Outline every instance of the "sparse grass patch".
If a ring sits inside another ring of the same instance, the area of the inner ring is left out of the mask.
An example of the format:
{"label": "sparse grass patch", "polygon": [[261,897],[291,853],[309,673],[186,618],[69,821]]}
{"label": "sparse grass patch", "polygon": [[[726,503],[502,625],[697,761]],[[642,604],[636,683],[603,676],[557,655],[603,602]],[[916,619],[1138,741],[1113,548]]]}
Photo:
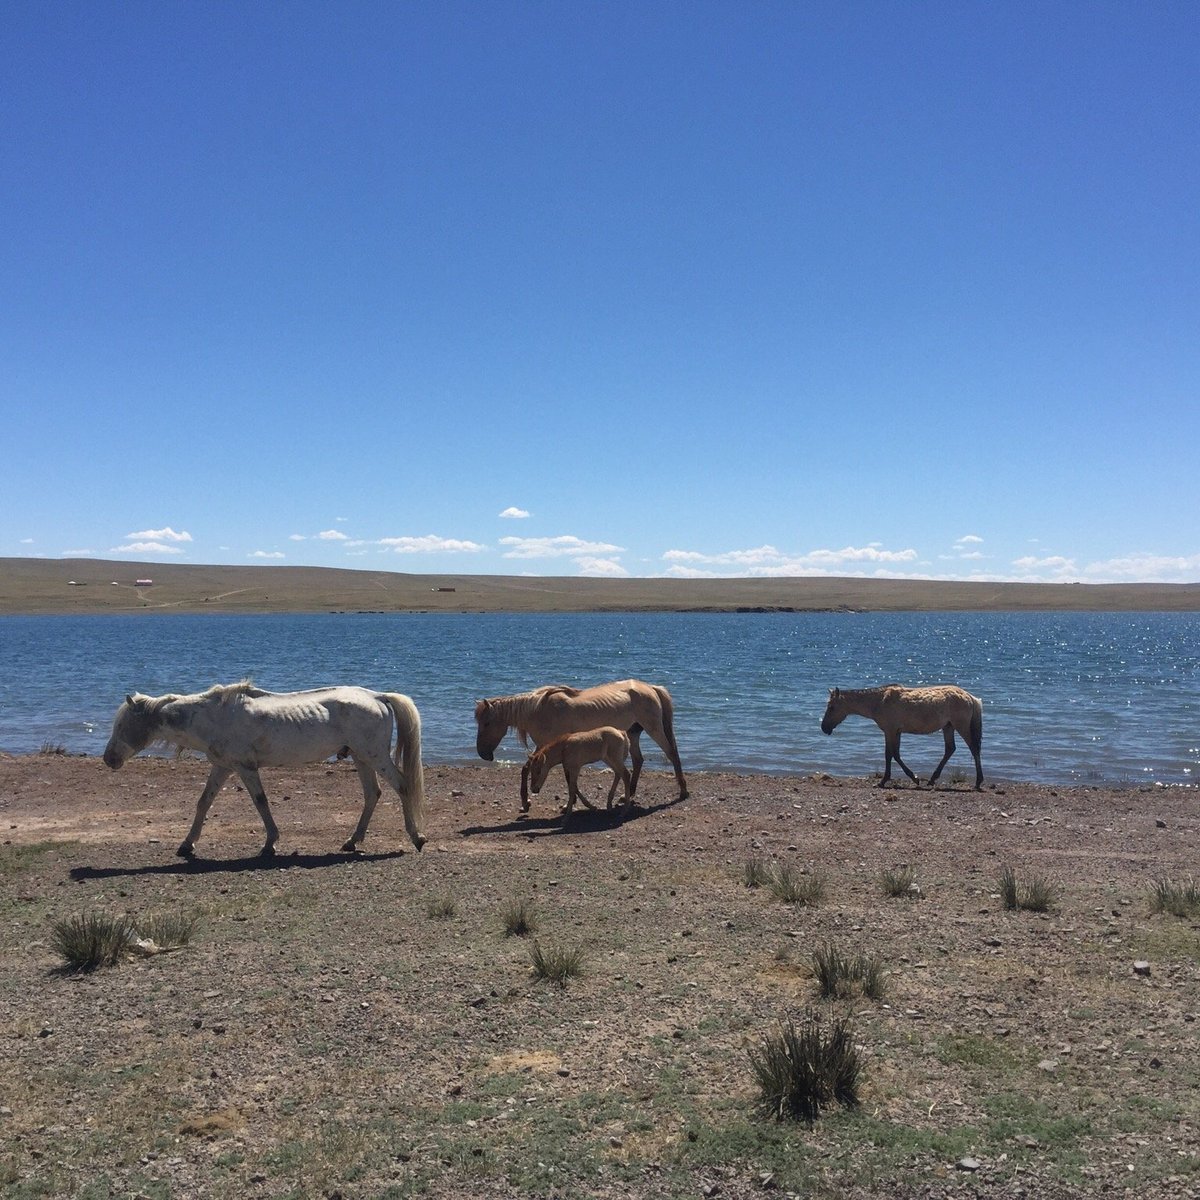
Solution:
{"label": "sparse grass patch", "polygon": [[914,898],[919,894],[919,890],[916,886],[916,873],[914,867],[904,864],[882,869],[880,873],[880,884],[885,894],[890,897],[899,898]]}
{"label": "sparse grass patch", "polygon": [[774,897],[784,903],[803,906],[816,907],[824,897],[825,890],[824,879],[819,873],[807,873],[795,870],[786,864],[776,864],[770,874],[767,886]]}
{"label": "sparse grass patch", "polygon": [[751,889],[762,887],[768,885],[772,877],[772,865],[760,856],[752,856],[745,862],[743,870],[743,882],[745,887]]}
{"label": "sparse grass patch", "polygon": [[532,901],[526,898],[513,898],[504,905],[501,916],[505,936],[525,936],[535,931],[537,927],[537,917]]}
{"label": "sparse grass patch", "polygon": [[818,982],[821,998],[849,998],[859,994],[879,1001],[885,992],[885,974],[882,963],[877,957],[861,953],[852,957],[845,955],[830,942],[812,951],[813,973]]}
{"label": "sparse grass patch", "polygon": [[429,898],[425,902],[425,913],[431,919],[447,919],[453,917],[457,911],[457,899],[448,891]]}
{"label": "sparse grass patch", "polygon": [[123,957],[137,953],[153,953],[176,949],[188,944],[199,919],[192,913],[164,912],[139,920],[124,914],[118,917],[96,912],[59,920],[54,923],[51,935],[52,945],[63,958],[68,969],[73,972],[89,972],[105,966],[113,966]]}
{"label": "sparse grass patch", "polygon": [[52,928],[51,940],[55,950],[62,956],[71,972],[90,972],[105,966],[113,966],[127,951],[137,932],[128,916],[114,917],[101,913],[87,913],[56,921]]}
{"label": "sparse grass patch", "polygon": [[22,845],[0,846],[0,876],[8,875],[41,866],[43,855],[66,844],[53,841],[44,841]]}
{"label": "sparse grass patch", "polygon": [[1166,912],[1181,918],[1195,918],[1200,916],[1200,888],[1193,877],[1184,882],[1179,882],[1166,878],[1155,880],[1151,897],[1151,911],[1155,913]]}
{"label": "sparse grass patch", "polygon": [[553,983],[564,988],[568,979],[582,973],[582,948],[543,948],[539,942],[534,941],[530,953],[533,977],[538,980]]}
{"label": "sparse grass patch", "polygon": [[47,740],[42,743],[37,753],[41,756],[66,756],[67,752],[65,745]]}
{"label": "sparse grass patch", "polygon": [[852,1108],[858,1105],[858,1089],[862,1068],[848,1023],[842,1018],[833,1021],[826,1036],[819,1015],[809,1012],[798,1030],[792,1019],[776,1033],[767,1035],[759,1047],[749,1051],[749,1060],[761,1093],[759,1103],[764,1111],[778,1120],[804,1121],[811,1125],[822,1110],[836,1103]]}
{"label": "sparse grass patch", "polygon": [[1012,867],[1004,866],[999,881],[999,890],[1004,907],[1009,910],[1021,909],[1038,912],[1047,912],[1057,897],[1057,889],[1051,882],[1041,876],[1034,876],[1027,882],[1019,883]]}

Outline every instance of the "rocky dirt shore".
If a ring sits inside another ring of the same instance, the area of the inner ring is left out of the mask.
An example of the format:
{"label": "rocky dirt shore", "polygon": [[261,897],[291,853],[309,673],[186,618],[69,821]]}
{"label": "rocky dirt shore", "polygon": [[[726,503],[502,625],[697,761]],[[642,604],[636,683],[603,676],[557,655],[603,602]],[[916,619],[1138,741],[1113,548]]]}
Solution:
{"label": "rocky dirt shore", "polygon": [[[1194,789],[1049,788],[1016,783],[879,791],[872,780],[696,774],[682,804],[668,775],[648,773],[628,821],[584,812],[562,825],[551,793],[519,820],[516,771],[501,766],[427,767],[429,845],[413,853],[396,804],[381,802],[362,855],[337,852],[358,814],[358,780],[348,763],[264,773],[282,835],[277,859],[258,860],[262,828],[246,796],[231,784],[216,802],[193,864],[174,857],[206,772],[199,760],[140,758],[114,774],[93,757],[0,757],[0,1185],[8,1196],[475,1196],[1182,1197],[1200,1194],[1199,919],[1153,911],[1154,884],[1194,873],[1200,816]],[[748,1055],[785,1020],[811,1011],[848,1016],[866,1066],[857,1109],[827,1111],[810,1130],[761,1116]],[[199,921],[187,947],[85,974],[67,974],[52,941],[54,922],[82,914],[190,915]],[[811,954],[827,944],[877,958],[887,974],[881,999],[818,1000]],[[744,882],[749,863],[782,864],[824,884],[816,905],[792,905]],[[1054,888],[1049,912],[1006,911],[998,889],[1002,868]],[[531,974],[533,940],[544,950],[579,949],[583,971],[559,988]],[[504,908],[525,899],[537,920],[533,937],[505,936]],[[886,895],[880,873],[906,863],[916,883],[902,898]]]}

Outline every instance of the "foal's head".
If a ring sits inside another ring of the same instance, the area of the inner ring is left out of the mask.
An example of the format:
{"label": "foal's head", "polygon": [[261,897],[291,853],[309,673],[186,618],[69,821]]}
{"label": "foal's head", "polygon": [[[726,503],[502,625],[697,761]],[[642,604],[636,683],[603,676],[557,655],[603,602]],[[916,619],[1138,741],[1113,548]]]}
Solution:
{"label": "foal's head", "polygon": [[539,793],[547,778],[550,768],[549,758],[544,748],[533,752],[527,760],[526,767],[529,790],[535,795]]}
{"label": "foal's head", "polygon": [[115,717],[112,732],[103,754],[103,762],[112,769],[119,769],[127,760],[146,748],[153,741],[161,723],[160,717],[153,704],[153,698],[134,693],[120,706]]}
{"label": "foal's head", "polygon": [[849,710],[839,688],[835,687],[830,689],[828,703],[820,726],[823,733],[831,735],[833,731],[849,714]]}

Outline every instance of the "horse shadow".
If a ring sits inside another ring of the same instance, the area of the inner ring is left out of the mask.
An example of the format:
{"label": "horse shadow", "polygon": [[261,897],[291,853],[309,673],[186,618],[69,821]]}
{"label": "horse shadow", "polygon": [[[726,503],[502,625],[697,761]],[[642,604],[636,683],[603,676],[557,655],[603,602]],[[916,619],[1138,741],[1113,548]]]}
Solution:
{"label": "horse shadow", "polygon": [[622,827],[673,807],[682,802],[677,798],[646,806],[635,804],[624,815],[615,807],[611,812],[605,809],[591,810],[586,808],[576,809],[564,820],[561,813],[544,817],[519,816],[503,823],[469,826],[459,831],[462,837],[509,833],[522,834],[532,839],[565,835],[581,835],[610,833]]}
{"label": "horse shadow", "polygon": [[181,858],[177,861],[138,866],[115,866],[109,867],[75,866],[68,872],[74,882],[132,877],[162,877],[321,869],[340,865],[384,862],[409,855],[407,850],[372,853],[329,852],[318,854],[296,852],[266,857],[259,855],[229,859]]}

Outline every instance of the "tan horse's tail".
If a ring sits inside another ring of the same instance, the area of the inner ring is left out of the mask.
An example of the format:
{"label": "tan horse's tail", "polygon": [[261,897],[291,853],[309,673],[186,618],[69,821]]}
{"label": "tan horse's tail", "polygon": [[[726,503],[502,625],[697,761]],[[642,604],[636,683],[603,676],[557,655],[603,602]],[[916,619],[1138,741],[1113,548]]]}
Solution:
{"label": "tan horse's tail", "polygon": [[423,769],[421,757],[421,719],[415,704],[409,697],[396,693],[382,693],[382,698],[387,701],[395,717],[397,733],[394,760],[405,786],[404,804],[413,823],[419,829],[423,823],[424,805]]}
{"label": "tan horse's tail", "polygon": [[669,692],[666,688],[658,685],[652,685],[654,691],[658,696],[662,713],[662,722],[664,733],[666,737],[677,762],[679,761],[678,748],[675,738],[673,722],[673,701]]}

